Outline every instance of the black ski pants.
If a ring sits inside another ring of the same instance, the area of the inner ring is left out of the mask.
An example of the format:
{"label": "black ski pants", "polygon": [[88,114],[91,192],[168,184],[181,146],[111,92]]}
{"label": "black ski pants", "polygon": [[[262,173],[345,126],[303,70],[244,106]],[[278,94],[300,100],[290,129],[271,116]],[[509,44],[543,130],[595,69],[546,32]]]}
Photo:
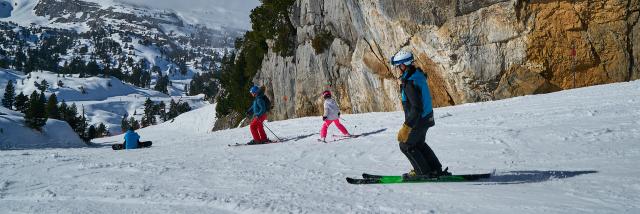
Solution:
{"label": "black ski pants", "polygon": [[406,143],[400,143],[399,145],[402,152],[409,160],[415,171],[419,175],[426,175],[432,172],[440,172],[442,169],[442,165],[433,151],[425,142],[426,134],[429,128],[425,123],[418,123],[416,127],[411,130],[409,137]]}

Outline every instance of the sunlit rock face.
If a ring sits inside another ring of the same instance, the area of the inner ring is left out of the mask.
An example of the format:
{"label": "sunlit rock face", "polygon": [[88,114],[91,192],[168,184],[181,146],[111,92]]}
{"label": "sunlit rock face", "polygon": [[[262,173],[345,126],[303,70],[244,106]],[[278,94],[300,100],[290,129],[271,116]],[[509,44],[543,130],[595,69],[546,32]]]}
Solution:
{"label": "sunlit rock face", "polygon": [[[577,87],[640,79],[640,70],[637,64],[640,54],[640,29],[638,22],[640,3],[626,0],[576,1],[457,0],[298,0],[291,10],[291,20],[297,30],[295,55],[285,58],[272,52],[268,53],[254,81],[267,87],[267,94],[275,105],[270,117],[276,120],[322,114],[321,92],[328,89],[333,91],[343,112],[350,113],[400,110],[398,73],[389,64],[390,57],[401,49],[413,51],[417,59],[416,63],[428,76],[435,107],[506,98],[530,94],[545,93]],[[317,53],[311,42],[322,32],[330,32],[334,38],[322,53]]]}

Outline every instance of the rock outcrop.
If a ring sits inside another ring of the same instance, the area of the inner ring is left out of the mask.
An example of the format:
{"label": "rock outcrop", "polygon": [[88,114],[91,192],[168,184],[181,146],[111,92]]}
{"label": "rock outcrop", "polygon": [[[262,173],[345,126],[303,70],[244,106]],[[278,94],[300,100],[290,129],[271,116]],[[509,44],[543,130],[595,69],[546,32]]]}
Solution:
{"label": "rock outcrop", "polygon": [[[530,94],[545,93],[577,87],[640,79],[640,69],[637,64],[640,56],[640,27],[638,23],[640,7],[639,1],[619,0],[587,1],[506,0],[298,0],[291,10],[291,20],[297,30],[295,56],[282,57],[272,52],[268,53],[253,82],[267,86],[267,94],[275,104],[271,116],[272,120],[318,115],[322,112],[321,91],[328,89],[333,90],[343,112],[352,113],[400,110],[398,74],[389,64],[389,58],[400,49],[410,50],[417,56],[417,64],[428,75],[435,106],[443,106],[499,99]],[[317,54],[310,42],[322,32],[330,32],[334,39],[324,52]]]}

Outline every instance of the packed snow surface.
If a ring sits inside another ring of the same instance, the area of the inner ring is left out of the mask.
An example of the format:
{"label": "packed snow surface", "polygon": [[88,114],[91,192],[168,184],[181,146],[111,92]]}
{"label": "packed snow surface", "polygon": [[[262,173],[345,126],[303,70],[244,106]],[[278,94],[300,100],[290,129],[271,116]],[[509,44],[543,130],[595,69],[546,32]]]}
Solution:
{"label": "packed snow surface", "polygon": [[[266,123],[280,138],[292,139],[283,143],[229,148],[228,144],[248,141],[250,137],[248,127],[209,133],[214,106],[210,105],[160,125],[139,130],[142,140],[153,140],[153,148],[128,151],[111,151],[110,144],[122,141],[122,136],[100,139],[95,148],[0,151],[0,209],[4,213],[536,213],[640,213],[640,107],[640,81],[572,90],[537,96],[528,96],[499,101],[463,105],[436,109],[436,126],[428,131],[427,140],[444,165],[455,173],[481,173],[497,170],[491,179],[470,183],[440,183],[373,185],[351,185],[344,181],[347,176],[357,177],[364,172],[379,174],[400,174],[410,169],[409,163],[399,150],[395,137],[403,117],[402,112],[343,115],[344,123],[352,134],[367,134],[363,137],[324,144],[316,141],[322,121],[320,117],[313,117]],[[333,126],[329,132],[338,133]]]}

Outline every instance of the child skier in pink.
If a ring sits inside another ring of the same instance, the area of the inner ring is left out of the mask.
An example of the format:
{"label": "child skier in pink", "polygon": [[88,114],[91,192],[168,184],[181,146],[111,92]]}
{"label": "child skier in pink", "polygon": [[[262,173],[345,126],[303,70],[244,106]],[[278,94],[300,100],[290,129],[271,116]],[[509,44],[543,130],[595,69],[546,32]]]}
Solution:
{"label": "child skier in pink", "polygon": [[335,123],[337,127],[343,135],[348,137],[351,136],[344,126],[340,123],[339,119],[340,115],[340,110],[334,99],[331,98],[331,92],[327,90],[322,93],[322,95],[325,99],[324,104],[324,110],[323,119],[324,123],[321,129],[320,134],[320,141],[325,142],[328,127],[333,123]]}

